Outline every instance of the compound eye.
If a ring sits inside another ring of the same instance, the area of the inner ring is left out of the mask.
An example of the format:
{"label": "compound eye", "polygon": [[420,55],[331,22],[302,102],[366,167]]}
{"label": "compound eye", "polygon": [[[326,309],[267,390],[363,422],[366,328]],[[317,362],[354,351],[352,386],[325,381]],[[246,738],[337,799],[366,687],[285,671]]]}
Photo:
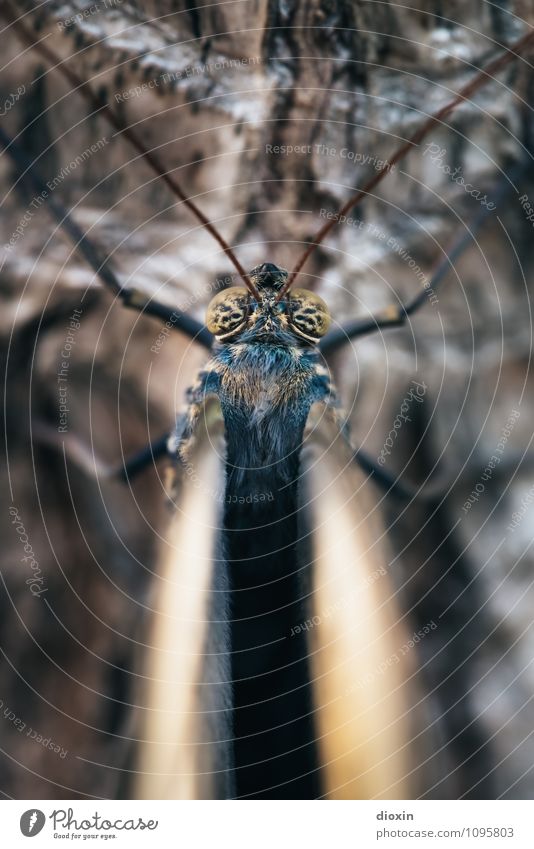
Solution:
{"label": "compound eye", "polygon": [[248,316],[250,296],[248,290],[244,287],[230,287],[217,294],[208,305],[206,317],[206,325],[209,331],[221,340],[235,334],[244,327]]}
{"label": "compound eye", "polygon": [[316,341],[326,334],[331,322],[331,317],[327,306],[323,299],[314,293],[304,289],[294,289],[289,292],[289,308],[290,322],[294,331],[300,336],[310,341]]}

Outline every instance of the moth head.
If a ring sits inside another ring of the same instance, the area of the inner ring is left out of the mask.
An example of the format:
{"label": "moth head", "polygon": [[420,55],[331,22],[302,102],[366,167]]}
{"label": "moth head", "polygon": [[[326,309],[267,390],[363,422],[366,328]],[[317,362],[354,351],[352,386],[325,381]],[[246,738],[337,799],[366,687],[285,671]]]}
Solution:
{"label": "moth head", "polygon": [[257,301],[245,287],[231,287],[220,292],[213,298],[208,307],[206,321],[207,328],[218,340],[231,342],[244,331],[256,328],[263,338],[270,335],[275,336],[280,331],[288,331],[310,343],[317,343],[327,331],[331,322],[331,318],[327,305],[317,294],[305,289],[291,289],[282,300],[278,301],[278,294],[288,279],[288,272],[271,263],[265,263],[252,269],[248,275],[259,293],[262,301]]}

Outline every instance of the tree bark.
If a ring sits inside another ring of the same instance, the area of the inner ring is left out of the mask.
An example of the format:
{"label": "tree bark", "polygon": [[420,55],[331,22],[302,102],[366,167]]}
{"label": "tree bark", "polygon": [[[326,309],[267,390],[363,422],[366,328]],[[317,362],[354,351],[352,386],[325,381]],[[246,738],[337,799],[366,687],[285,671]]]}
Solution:
{"label": "tree bark", "polygon": [[[160,473],[152,468],[130,487],[91,478],[32,436],[36,421],[59,427],[59,386],[67,386],[67,429],[108,463],[117,461],[172,427],[174,413],[206,354],[174,333],[154,352],[162,323],[122,309],[101,286],[4,155],[0,159],[4,194],[1,334],[6,380],[7,475],[3,477],[2,653],[0,736],[4,754],[1,790],[14,798],[112,797],[121,791],[115,767],[123,760],[140,617],[148,603],[155,541],[165,522],[165,495]],[[319,227],[430,113],[448,101],[498,49],[519,37],[534,21],[530,3],[447,3],[447,18],[437,0],[412,4],[261,0],[211,5],[171,2],[93,4],[80,2],[16,3],[26,22],[131,125],[233,246],[246,269],[266,260],[291,268]],[[365,338],[336,355],[334,373],[351,425],[353,443],[378,458],[413,380],[425,385],[423,403],[410,403],[410,421],[397,431],[386,461],[391,470],[421,482],[435,473],[455,482],[438,510],[383,502],[397,556],[390,568],[413,631],[433,621],[438,625],[419,645],[420,671],[453,772],[455,796],[531,798],[534,792],[532,585],[529,446],[532,438],[530,285],[532,224],[519,197],[534,198],[531,163],[436,294],[407,327]],[[480,196],[494,197],[498,181],[529,156],[532,134],[530,57],[519,59],[455,113],[411,153],[316,251],[298,281],[323,295],[338,323],[409,299],[481,208]],[[33,51],[25,52],[14,33],[4,32],[0,106],[23,84],[26,88],[2,120],[88,234],[108,255],[120,279],[202,319],[216,282],[234,272],[221,250],[121,137]],[[37,574],[23,558],[26,533],[47,592],[35,597],[27,580]],[[7,250],[19,225],[23,232]]]}

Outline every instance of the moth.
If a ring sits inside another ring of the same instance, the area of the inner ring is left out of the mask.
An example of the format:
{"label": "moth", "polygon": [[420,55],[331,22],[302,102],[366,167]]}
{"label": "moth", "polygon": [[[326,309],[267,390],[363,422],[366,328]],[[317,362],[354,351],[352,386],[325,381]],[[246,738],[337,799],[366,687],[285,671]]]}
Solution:
{"label": "moth", "polygon": [[[161,552],[146,651],[140,662],[145,682],[136,699],[135,740],[125,793],[136,798],[415,798],[429,781],[413,740],[424,734],[425,718],[418,714],[412,655],[398,652],[411,639],[386,574],[389,555],[375,507],[375,481],[402,491],[403,486],[351,445],[326,359],[349,339],[402,324],[429,299],[426,291],[370,320],[355,320],[333,331],[328,306],[318,295],[294,284],[305,262],[339,220],[361,201],[408,151],[421,143],[438,123],[531,44],[529,34],[488,65],[454,98],[425,122],[345,205],[326,222],[290,273],[267,258],[247,273],[225,240],[132,130],[42,43],[37,49],[133,146],[211,234],[233,264],[240,283],[218,293],[208,306],[205,326],[144,296],[138,289],[121,287],[112,269],[55,198],[49,200],[50,209],[103,280],[127,306],[161,318],[210,349],[210,358],[191,387],[172,433],[126,465],[127,476],[165,453],[172,459],[172,516]],[[37,186],[39,177],[4,134],[2,143]],[[14,26],[35,47],[20,23]],[[458,252],[467,245],[464,238],[453,247]],[[442,267],[436,273],[434,285],[444,276]]]}

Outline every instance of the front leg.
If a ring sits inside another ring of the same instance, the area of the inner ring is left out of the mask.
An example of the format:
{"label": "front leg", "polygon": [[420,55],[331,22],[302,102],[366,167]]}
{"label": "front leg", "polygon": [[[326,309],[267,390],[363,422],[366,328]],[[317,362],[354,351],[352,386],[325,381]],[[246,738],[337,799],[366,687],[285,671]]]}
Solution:
{"label": "front leg", "polygon": [[118,294],[124,306],[138,311],[144,314],[162,319],[170,324],[174,329],[179,330],[192,340],[211,350],[213,343],[213,336],[205,326],[192,317],[181,311],[154,300],[141,290],[134,288],[125,288],[120,290]]}
{"label": "front leg", "polygon": [[433,303],[437,302],[435,291],[454,266],[454,264],[476,239],[478,233],[497,205],[502,202],[511,191],[516,181],[530,167],[530,161],[524,161],[519,163],[509,174],[505,174],[497,184],[493,195],[494,207],[485,207],[480,211],[465,225],[459,228],[446,255],[438,262],[430,280],[425,283],[423,289],[406,304],[391,305],[381,312],[369,318],[353,320],[328,333],[320,342],[319,348],[323,355],[333,353],[350,341],[383,329],[401,327],[429,300]]}
{"label": "front leg", "polygon": [[134,288],[125,288],[116,275],[109,258],[103,256],[99,249],[75,221],[70,212],[56,198],[52,197],[34,163],[14,141],[0,127],[0,144],[11,159],[22,177],[29,182],[38,197],[46,198],[46,207],[50,215],[67,236],[76,250],[86,261],[106,288],[119,297],[125,306],[164,320],[170,323],[172,327],[183,332],[189,338],[210,350],[213,343],[213,337],[206,327],[195,319],[180,311],[153,300],[141,291]]}

